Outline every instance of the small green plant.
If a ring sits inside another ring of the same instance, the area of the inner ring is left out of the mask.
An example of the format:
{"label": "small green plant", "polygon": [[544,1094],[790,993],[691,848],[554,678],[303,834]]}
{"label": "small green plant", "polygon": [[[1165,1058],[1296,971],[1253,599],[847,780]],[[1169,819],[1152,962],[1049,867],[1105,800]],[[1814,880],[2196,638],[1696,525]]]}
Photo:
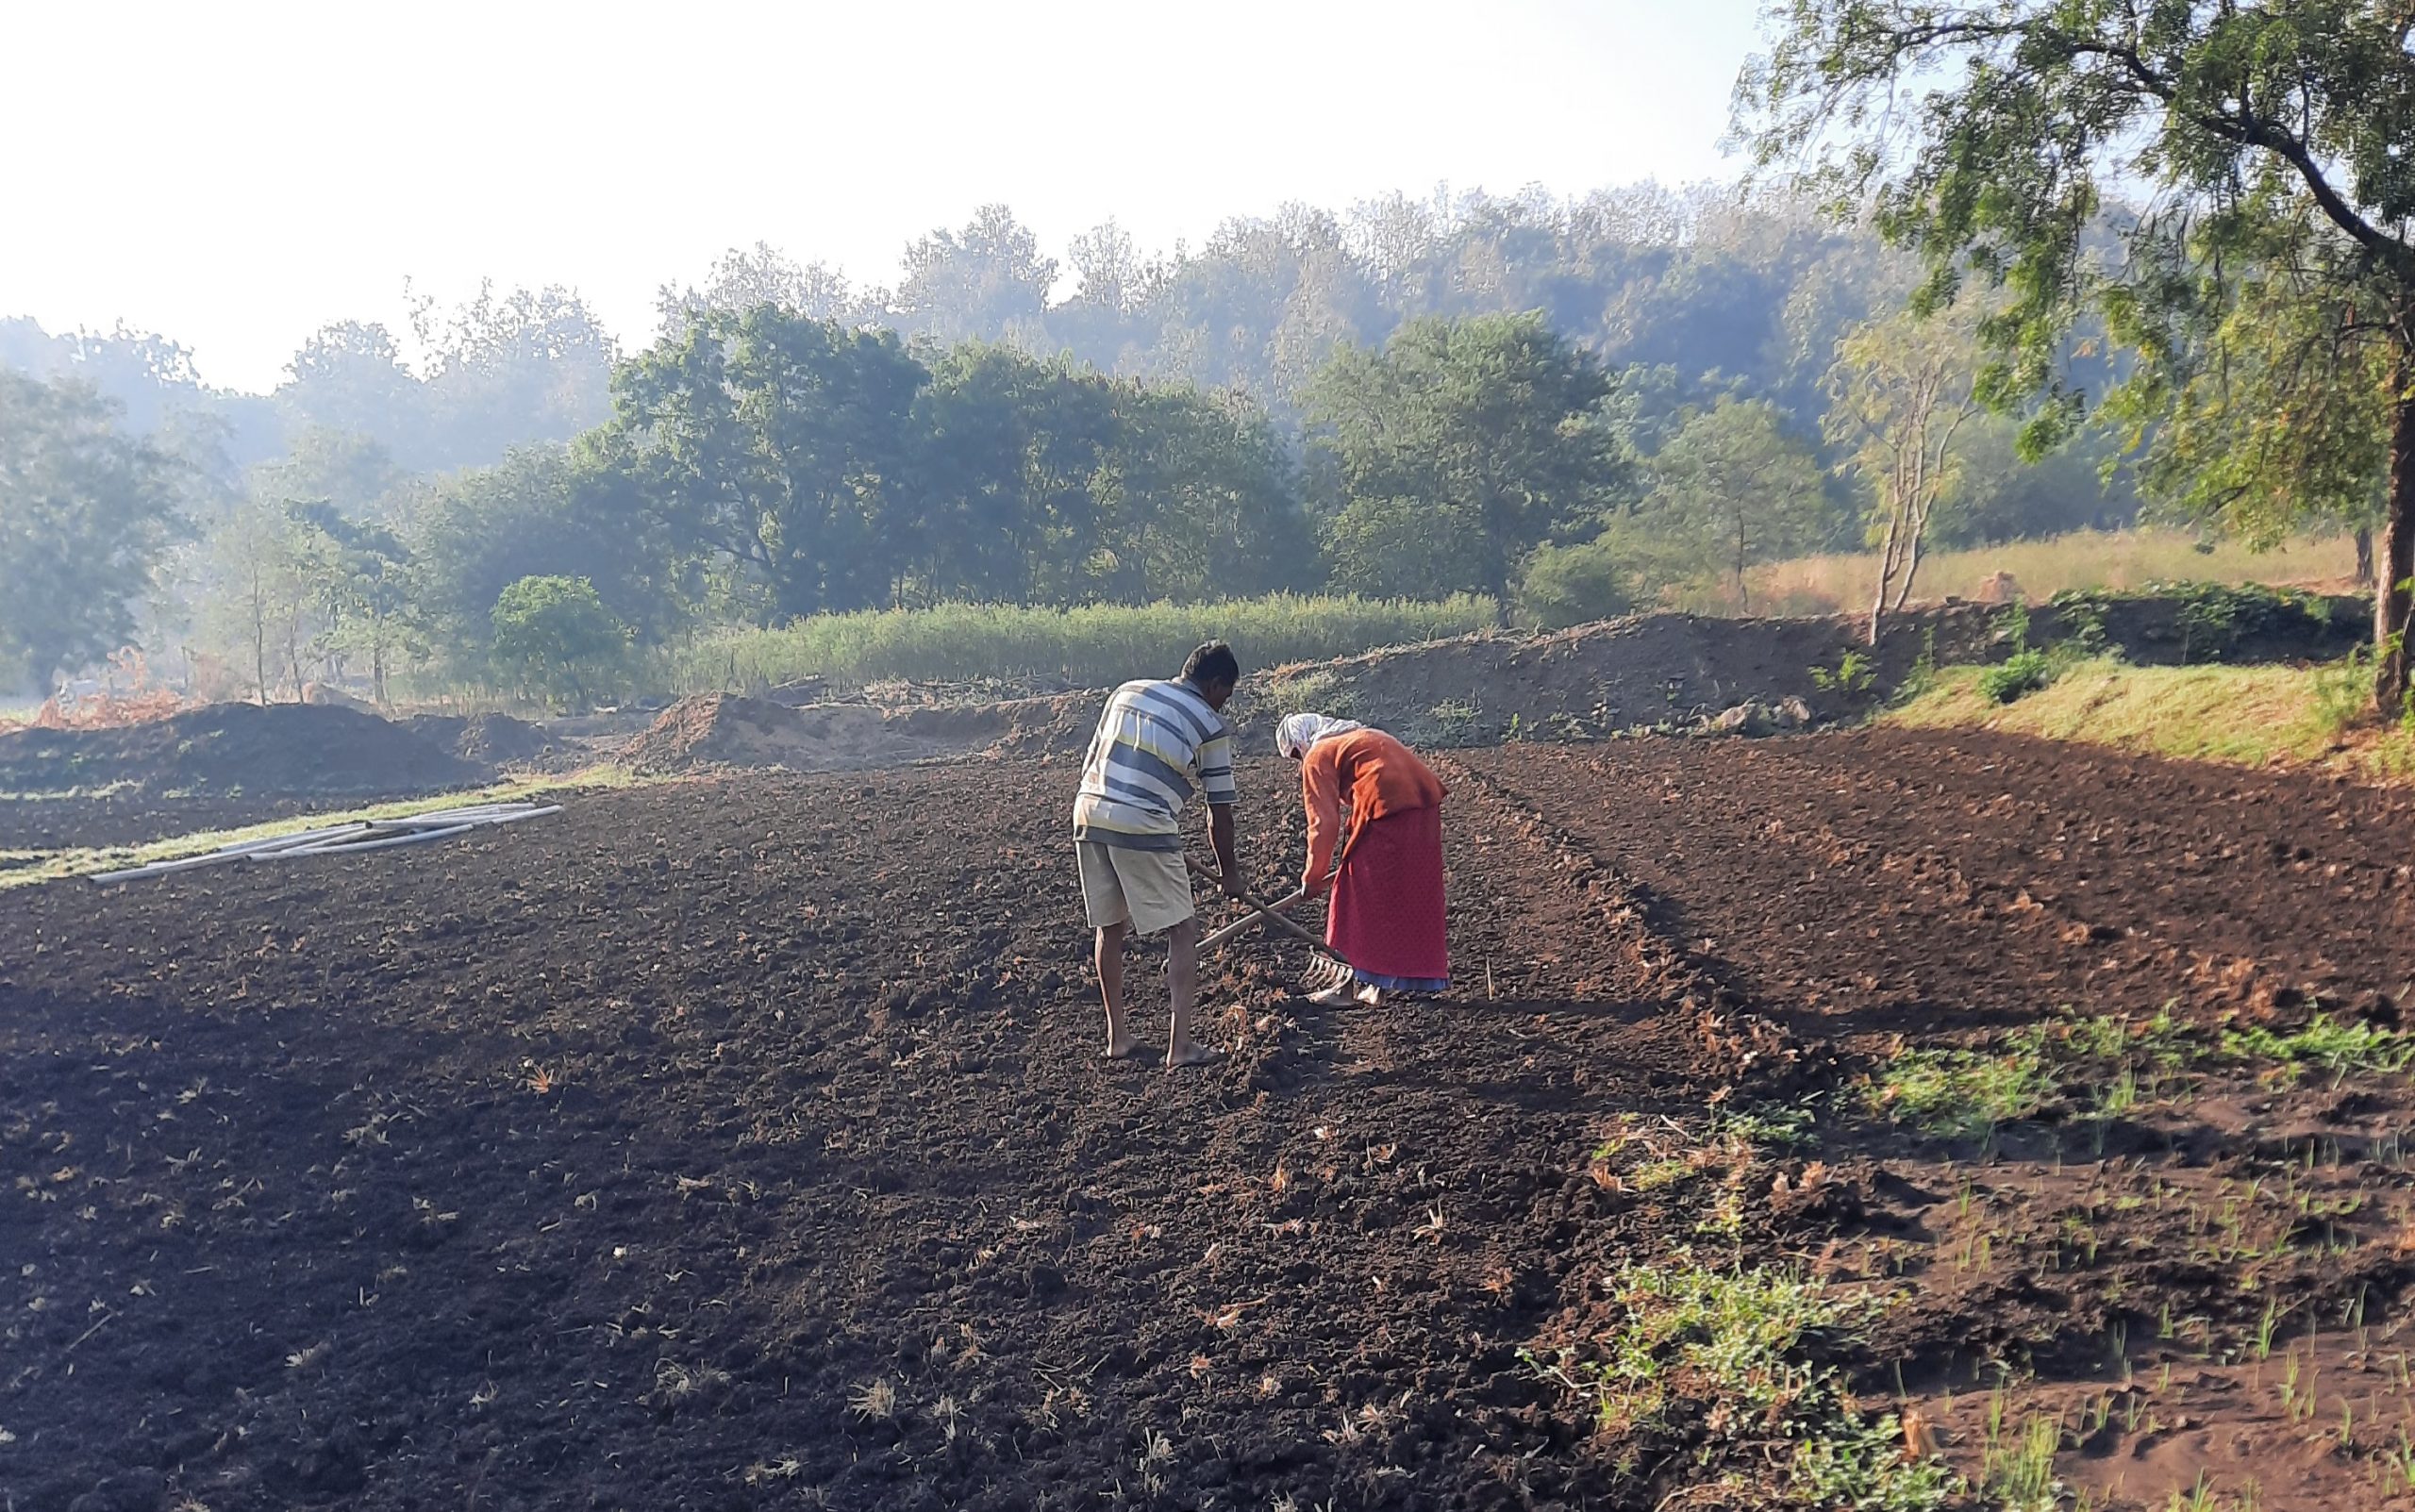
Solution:
{"label": "small green plant", "polygon": [[1896,690],[1895,696],[1898,702],[1909,702],[1928,692],[1936,684],[1938,670],[1936,627],[1933,623],[1924,628],[1921,650]]}
{"label": "small green plant", "polygon": [[2012,653],[2017,654],[2029,649],[2028,637],[2031,625],[2029,610],[2025,601],[2016,601],[2010,605],[1999,618],[1996,626],[1996,635],[2009,646]]}
{"label": "small green plant", "polygon": [[2415,1035],[2361,1022],[2340,1022],[2319,1014],[2302,1028],[2283,1035],[2260,1025],[2224,1034],[2222,1043],[2223,1052],[2237,1058],[2268,1061],[2288,1065],[2318,1065],[2338,1074],[2353,1070],[2390,1072],[2403,1070],[2415,1060]]}
{"label": "small green plant", "polygon": [[1790,1150],[1812,1141],[1816,1112],[1808,1106],[1772,1104],[1742,1110],[1714,1109],[1708,1130],[1713,1138],[1722,1136],[1743,1140],[1757,1146]]}
{"label": "small green plant", "polygon": [[1901,1424],[1892,1417],[1865,1418],[1856,1411],[1840,1372],[1812,1361],[1811,1353],[1845,1343],[1874,1304],[1833,1294],[1821,1281],[1776,1268],[1709,1269],[1682,1254],[1659,1267],[1629,1263],[1606,1280],[1617,1321],[1585,1351],[1565,1353],[1549,1365],[1527,1355],[1528,1367],[1588,1403],[1601,1428],[1627,1446],[1624,1472],[1643,1481],[1657,1468],[1648,1456],[1680,1452],[1733,1458],[1758,1476],[1775,1470],[1782,1484],[1812,1505],[1866,1507],[1877,1512],[1930,1512],[1947,1505],[1961,1483],[1947,1466],[1924,1456],[1907,1459]]}
{"label": "small green plant", "polygon": [[2044,1033],[2034,1029],[2015,1038],[2005,1052],[1994,1054],[1959,1050],[1907,1050],[1889,1062],[1874,1079],[1868,1097],[1874,1108],[1892,1120],[1951,1138],[1983,1137],[2001,1123],[2036,1115],[2052,1102],[2057,1092],[2043,1054]]}
{"label": "small green plant", "polygon": [[1980,1477],[1981,1488],[2009,1512],[2057,1512],[2062,1487],[2054,1474],[2055,1461],[2061,1445],[2061,1426],[2057,1418],[2033,1417],[2015,1434],[2007,1432],[2005,1403],[2001,1393],[1990,1403]]}
{"label": "small green plant", "polygon": [[[1807,670],[1814,686],[1823,690],[1856,697],[1868,693],[1875,686],[1876,671],[1871,658],[1859,650],[1848,649],[1841,656],[1838,665],[1834,670],[1815,665]],[[1934,627],[1929,632],[1928,646],[1933,649]]]}
{"label": "small green plant", "polygon": [[2269,1359],[2274,1338],[2276,1325],[2289,1310],[2280,1307],[2276,1299],[2269,1297],[2255,1332],[2253,1347],[2254,1357],[2259,1362]]}
{"label": "small green plant", "polygon": [[2372,718],[2374,682],[2372,648],[2360,645],[2342,660],[2316,668],[2308,675],[2316,719],[2323,729],[2336,737]]}
{"label": "small green plant", "polygon": [[559,706],[579,708],[612,691],[625,676],[631,634],[607,606],[590,580],[561,576],[526,576],[512,582],[504,589],[491,608],[492,656],[498,669],[525,694],[539,696]]}
{"label": "small green plant", "polygon": [[1472,738],[1479,710],[1473,704],[1459,700],[1447,700],[1434,706],[1429,711],[1429,718],[1439,737],[1435,744],[1468,744]]}

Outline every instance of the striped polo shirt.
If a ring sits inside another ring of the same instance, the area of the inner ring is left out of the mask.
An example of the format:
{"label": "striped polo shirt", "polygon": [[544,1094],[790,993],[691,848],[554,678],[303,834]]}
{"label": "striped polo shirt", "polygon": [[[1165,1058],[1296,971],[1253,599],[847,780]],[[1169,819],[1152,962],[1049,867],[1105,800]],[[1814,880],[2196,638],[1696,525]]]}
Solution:
{"label": "striped polo shirt", "polygon": [[1190,797],[1203,789],[1208,803],[1228,805],[1236,802],[1229,727],[1194,687],[1185,682],[1142,680],[1125,684],[1112,694],[1088,752],[1074,811],[1075,839],[1148,850],[1179,851],[1183,846],[1177,817]]}

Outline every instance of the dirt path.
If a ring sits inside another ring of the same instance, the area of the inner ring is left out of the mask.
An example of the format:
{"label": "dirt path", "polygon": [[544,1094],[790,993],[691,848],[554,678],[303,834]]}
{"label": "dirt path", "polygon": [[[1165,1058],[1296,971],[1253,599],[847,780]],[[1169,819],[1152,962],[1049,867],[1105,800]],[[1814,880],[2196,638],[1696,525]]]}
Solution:
{"label": "dirt path", "polygon": [[[1066,767],[1019,763],[682,785],[587,796],[560,822],[379,859],[251,868],[103,893],[47,886],[0,900],[0,1492],[27,1512],[108,1507],[868,1507],[1205,1505],[1658,1505],[1689,1471],[1620,1481],[1621,1448],[1521,1355],[1580,1339],[1618,1263],[1683,1252],[1827,1268],[1858,1286],[1970,1238],[1936,1208],[1970,1155],[1840,1128],[1823,1157],[1859,1185],[1852,1208],[1778,1204],[1763,1165],[1732,1225],[1706,1238],[1710,1188],[1652,1192],[1604,1163],[1621,1130],[1698,1139],[1714,1106],[1793,1095],[1834,1075],[1824,1043],[2033,1020],[2067,993],[2153,1011],[2164,961],[2252,959],[2230,997],[2311,977],[2346,995],[2390,982],[2409,946],[2356,944],[2401,923],[2380,858],[2413,830],[2396,810],[2371,829],[2318,830],[2344,794],[2307,785],[2212,792],[2201,776],[1901,738],[1466,753],[1447,761],[1455,993],[1444,1002],[1320,1015],[1288,995],[1306,951],[1255,940],[1211,961],[1205,1000],[1228,1059],[1202,1074],[1103,1061],[1062,820]],[[2039,1344],[2050,1390],[2058,1350],[2109,1315],[2094,1292],[2007,1304],[2047,1272],[2007,1232],[2004,1252],[1888,1336],[1956,1384],[1977,1324]],[[1287,891],[1301,842],[1288,764],[1245,762],[1245,850],[1261,893]],[[2076,1190],[2058,1155],[1985,1177],[2041,1234]],[[2395,1307],[2385,1196],[2349,1225],[2376,1327]],[[2124,931],[2086,946],[2062,942],[2074,922]],[[1155,958],[1134,963],[1141,1002],[1158,1002]]]}

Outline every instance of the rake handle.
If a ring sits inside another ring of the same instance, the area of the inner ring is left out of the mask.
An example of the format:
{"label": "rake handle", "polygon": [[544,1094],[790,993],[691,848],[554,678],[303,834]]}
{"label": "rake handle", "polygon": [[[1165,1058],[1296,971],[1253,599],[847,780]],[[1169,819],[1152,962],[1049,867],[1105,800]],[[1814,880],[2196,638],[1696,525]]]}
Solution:
{"label": "rake handle", "polygon": [[1201,949],[1213,948],[1241,934],[1252,926],[1263,922],[1281,928],[1322,951],[1325,943],[1310,931],[1281,911],[1306,898],[1305,890],[1296,890],[1270,906],[1245,895],[1238,899],[1252,910],[1249,915],[1203,938],[1199,944]]}

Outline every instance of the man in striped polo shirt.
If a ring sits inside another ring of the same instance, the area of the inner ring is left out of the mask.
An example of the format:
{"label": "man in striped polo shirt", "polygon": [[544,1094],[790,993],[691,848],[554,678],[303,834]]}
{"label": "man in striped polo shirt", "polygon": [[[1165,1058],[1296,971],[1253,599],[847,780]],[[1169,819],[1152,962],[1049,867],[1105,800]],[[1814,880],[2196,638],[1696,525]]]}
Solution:
{"label": "man in striped polo shirt", "polygon": [[1241,889],[1234,845],[1233,805],[1236,799],[1230,732],[1220,713],[1238,681],[1238,661],[1230,647],[1219,640],[1196,648],[1176,681],[1130,681],[1112,694],[1088,752],[1074,817],[1078,869],[1089,922],[1096,930],[1095,957],[1108,1020],[1108,1056],[1124,1058],[1136,1049],[1125,1015],[1122,952],[1128,935],[1168,932],[1172,1029],[1168,1068],[1201,1064],[1218,1054],[1191,1036],[1196,993],[1198,932],[1178,816],[1193,793],[1203,791],[1208,806],[1210,839],[1226,894],[1239,898]]}

